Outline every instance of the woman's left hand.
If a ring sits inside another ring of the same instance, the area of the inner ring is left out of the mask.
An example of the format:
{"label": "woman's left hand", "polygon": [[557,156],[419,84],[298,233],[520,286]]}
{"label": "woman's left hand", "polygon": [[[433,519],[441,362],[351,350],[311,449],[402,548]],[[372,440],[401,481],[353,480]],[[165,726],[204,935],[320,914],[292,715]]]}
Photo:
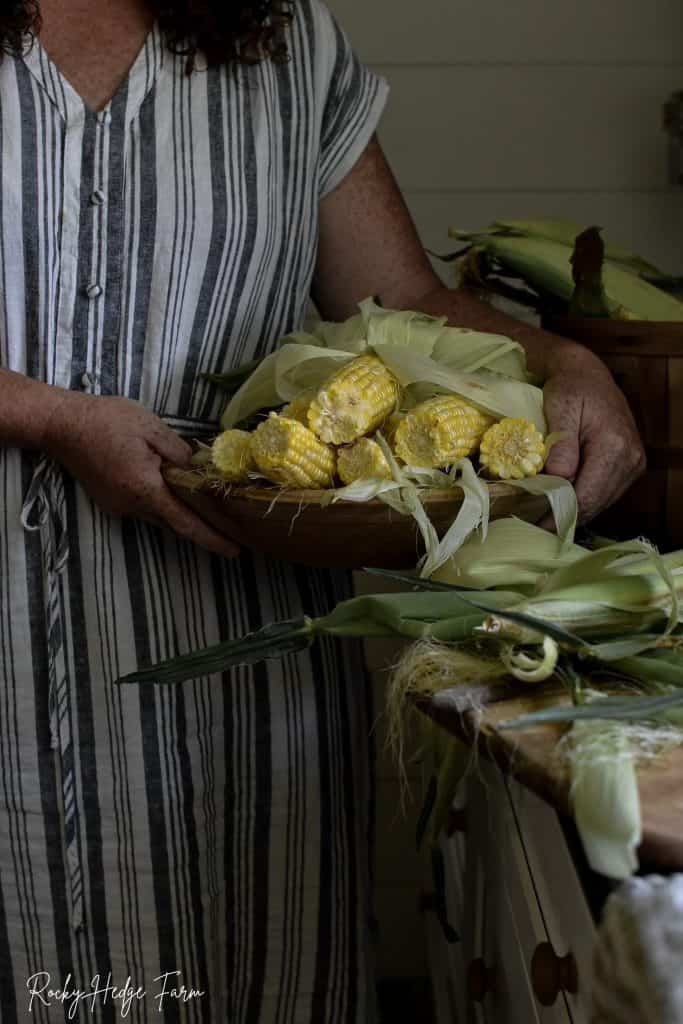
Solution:
{"label": "woman's left hand", "polygon": [[604,364],[586,351],[577,350],[572,364],[564,366],[560,362],[546,382],[544,388],[545,409],[549,431],[566,433],[567,437],[553,445],[544,471],[570,479],[574,484],[579,506],[580,521],[586,522],[619,498],[644,471],[646,464],[644,448],[627,401]]}

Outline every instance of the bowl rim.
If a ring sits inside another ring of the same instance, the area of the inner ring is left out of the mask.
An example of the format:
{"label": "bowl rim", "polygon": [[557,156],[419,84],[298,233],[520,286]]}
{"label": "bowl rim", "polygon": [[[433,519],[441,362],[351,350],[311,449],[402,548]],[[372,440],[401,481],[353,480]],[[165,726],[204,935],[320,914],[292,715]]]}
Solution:
{"label": "bowl rim", "polygon": [[[303,505],[323,505],[330,489],[319,489],[279,488],[275,485],[270,486],[258,484],[240,485],[230,485],[223,496],[194,469],[185,469],[166,463],[162,468],[164,478],[174,486],[222,499],[226,504],[233,500],[246,501],[262,505],[276,501],[280,504],[293,505],[299,507]],[[421,496],[423,503],[431,504],[442,503],[463,503],[463,492],[455,487],[439,488],[424,488]],[[499,481],[485,481],[488,487],[491,498],[516,495],[523,499],[524,492],[509,484]],[[353,502],[341,498],[334,502],[328,502],[329,506],[387,506],[380,498],[369,499],[365,502]]]}

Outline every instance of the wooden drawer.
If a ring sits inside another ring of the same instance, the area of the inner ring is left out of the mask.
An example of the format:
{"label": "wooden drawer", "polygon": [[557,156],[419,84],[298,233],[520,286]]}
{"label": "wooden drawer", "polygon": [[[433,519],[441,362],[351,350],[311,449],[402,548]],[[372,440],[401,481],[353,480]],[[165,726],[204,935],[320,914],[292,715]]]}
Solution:
{"label": "wooden drawer", "polygon": [[[502,774],[494,765],[482,764],[482,781],[472,784],[479,789],[477,821],[473,836],[484,864],[487,892],[493,888],[502,905],[507,904],[510,910],[517,944],[527,982],[533,994],[532,967],[535,955],[546,954],[544,963],[552,962],[552,952],[546,948],[551,938],[545,924],[545,908],[539,899],[536,876],[544,869],[539,864],[537,872],[531,869],[522,836]],[[542,1005],[538,998],[532,995],[536,1017],[530,1018],[544,1024],[566,1024],[570,1020],[583,1021],[584,1017],[571,1014],[566,993],[560,992],[550,1006]],[[492,906],[488,917],[493,917],[495,912]]]}
{"label": "wooden drawer", "polygon": [[[454,1022],[468,1024],[587,1024],[590,1018],[589,987],[594,927],[556,812],[524,788],[506,780],[494,764],[479,762],[477,777],[468,779],[466,793],[457,798],[466,811],[453,817],[458,830],[442,840],[448,921],[462,936],[458,944],[447,944],[435,917],[434,922],[442,948],[439,971],[449,973],[437,982],[448,993]],[[569,992],[575,978],[579,978],[576,995]],[[546,986],[543,1004],[539,998],[543,980]]]}
{"label": "wooden drawer", "polygon": [[571,953],[576,962],[578,977],[578,990],[576,994],[566,993],[565,998],[574,1022],[590,1019],[590,988],[593,946],[595,939],[595,924],[556,812],[530,790],[509,778],[507,784],[511,805],[521,838],[547,936],[556,954],[561,957]]}

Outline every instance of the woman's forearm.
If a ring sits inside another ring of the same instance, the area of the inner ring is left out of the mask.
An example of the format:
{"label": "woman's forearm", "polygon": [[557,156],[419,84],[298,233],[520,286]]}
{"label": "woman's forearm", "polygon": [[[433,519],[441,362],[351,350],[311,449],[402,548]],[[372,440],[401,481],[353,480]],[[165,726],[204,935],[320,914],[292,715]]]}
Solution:
{"label": "woman's forearm", "polygon": [[56,411],[68,397],[70,392],[32,379],[21,374],[5,369],[0,369],[0,445],[24,448],[30,450],[43,450],[48,438],[50,421]]}
{"label": "woman's forearm", "polygon": [[609,376],[609,372],[600,359],[577,343],[515,319],[477,299],[464,289],[452,290],[444,286],[422,298],[415,306],[421,311],[440,316],[446,315],[454,325],[467,327],[476,330],[504,335],[517,341],[524,347],[530,372],[544,380],[561,371],[569,371],[581,368],[582,372],[594,372]]}

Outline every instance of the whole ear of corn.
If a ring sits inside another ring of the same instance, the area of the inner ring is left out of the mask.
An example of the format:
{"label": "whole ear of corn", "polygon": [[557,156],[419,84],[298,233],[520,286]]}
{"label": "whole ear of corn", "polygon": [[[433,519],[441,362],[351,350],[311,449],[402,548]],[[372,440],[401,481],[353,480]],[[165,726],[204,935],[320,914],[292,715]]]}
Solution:
{"label": "whole ear of corn", "polygon": [[397,455],[407,464],[421,467],[440,468],[447,466],[461,458],[470,456],[478,449],[483,433],[492,424],[492,418],[481,412],[457,395],[441,395],[419,404],[407,413],[396,429],[394,448]]}
{"label": "whole ear of corn", "polygon": [[362,355],[343,366],[322,388],[312,402],[308,414],[309,427],[324,442],[334,444],[348,444],[371,432],[380,425],[396,406],[400,389],[396,379],[379,358],[373,355]]}
{"label": "whole ear of corn", "polygon": [[[490,233],[465,235],[451,228],[448,233],[453,237],[467,238],[483,249],[509,271],[522,278],[535,289],[555,296],[568,304],[575,290],[570,261],[572,248],[559,242],[540,237],[527,237]],[[663,321],[681,321],[683,317],[683,302],[650,284],[620,264],[608,261],[603,268],[603,281],[609,314],[613,318]]]}
{"label": "whole ear of corn", "polygon": [[338,475],[344,484],[350,484],[359,479],[374,477],[386,479],[392,479],[391,470],[382,450],[377,442],[369,438],[364,437],[347,447],[342,447],[338,452]]}
{"label": "whole ear of corn", "polygon": [[485,433],[481,441],[479,459],[488,476],[499,479],[519,479],[536,475],[541,471],[547,454],[543,436],[530,421],[520,418],[505,418],[490,427]]}
{"label": "whole ear of corn", "polygon": [[310,430],[298,421],[271,413],[267,419],[260,424],[252,434],[251,453],[257,468],[267,479],[284,486],[307,488],[328,488],[332,486],[336,467],[335,453],[318,439]]}
{"label": "whole ear of corn", "polygon": [[210,448],[210,462],[216,473],[224,480],[231,483],[237,483],[246,480],[250,471],[256,469],[251,453],[251,435],[246,431],[235,429],[228,429],[215,438]]}

